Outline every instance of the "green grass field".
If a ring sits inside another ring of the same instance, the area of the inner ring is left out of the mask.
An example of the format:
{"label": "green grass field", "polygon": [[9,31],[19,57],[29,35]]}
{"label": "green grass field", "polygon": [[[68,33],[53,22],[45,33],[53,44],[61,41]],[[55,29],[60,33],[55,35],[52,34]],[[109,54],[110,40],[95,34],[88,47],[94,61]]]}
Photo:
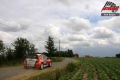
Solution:
{"label": "green grass field", "polygon": [[81,66],[80,66],[73,71],[74,72],[68,73],[69,74],[63,76],[58,79],[61,80],[70,80],[68,79],[75,80],[120,80],[120,59],[116,58],[87,58],[83,59],[79,59],[81,63]]}

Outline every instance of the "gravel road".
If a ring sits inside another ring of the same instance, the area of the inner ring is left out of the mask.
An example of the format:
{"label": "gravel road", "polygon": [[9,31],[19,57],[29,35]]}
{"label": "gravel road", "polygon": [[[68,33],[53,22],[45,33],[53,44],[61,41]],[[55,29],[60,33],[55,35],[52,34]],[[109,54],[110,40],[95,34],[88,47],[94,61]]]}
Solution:
{"label": "gravel road", "polygon": [[[34,68],[26,69],[25,70],[23,66],[21,66],[19,67],[5,68],[1,68],[0,71],[0,80],[3,80],[8,79],[14,76],[20,75],[21,74],[25,74],[29,72],[32,72],[37,70],[39,69]],[[69,58],[65,58],[65,60],[61,62],[58,62],[52,63],[52,68],[55,67],[61,66],[66,64],[70,62],[76,62],[76,60]],[[44,68],[43,70],[48,69],[50,69],[50,67],[46,67],[48,68]]]}

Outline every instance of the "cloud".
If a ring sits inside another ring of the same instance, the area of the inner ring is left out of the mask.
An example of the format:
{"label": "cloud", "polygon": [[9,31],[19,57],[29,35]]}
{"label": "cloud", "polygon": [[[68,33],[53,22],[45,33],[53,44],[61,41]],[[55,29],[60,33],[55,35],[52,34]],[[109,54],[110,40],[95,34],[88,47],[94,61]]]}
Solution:
{"label": "cloud", "polygon": [[69,19],[63,22],[63,26],[64,25],[68,28],[72,30],[77,31],[86,30],[90,28],[90,24],[89,20],[77,17],[70,17]]}
{"label": "cloud", "polygon": [[110,38],[114,36],[115,32],[112,31],[112,30],[102,27],[97,27],[93,29],[93,34],[91,35],[95,38],[99,39],[100,38],[104,39],[105,38]]}
{"label": "cloud", "polygon": [[0,40],[2,40],[5,45],[10,46],[11,45],[11,41],[12,43],[13,41],[15,38],[16,37],[6,32],[0,31]]}
{"label": "cloud", "polygon": [[66,35],[68,40],[71,41],[86,41],[87,40],[87,36],[86,35],[78,34],[68,34]]}
{"label": "cloud", "polygon": [[93,39],[94,43],[93,45],[95,45],[93,47],[97,46],[98,47],[105,47],[110,44],[108,40],[98,39],[94,40]]}
{"label": "cloud", "polygon": [[100,27],[106,27],[112,29],[119,29],[120,31],[120,21],[119,23],[120,17],[113,17],[113,18],[105,20],[101,20],[97,22],[99,23],[97,25]]}
{"label": "cloud", "polygon": [[85,9],[89,10],[90,8],[88,7],[90,7],[87,3],[85,6]]}
{"label": "cloud", "polygon": [[[77,53],[85,55],[86,54],[103,56],[108,55],[112,56],[116,54],[113,54],[119,52],[120,38],[119,32],[117,32],[117,30],[119,31],[120,29],[119,25],[120,25],[119,21],[120,19],[119,17],[101,17],[101,10],[106,2],[107,1],[101,0],[91,0],[87,1],[79,0],[72,1],[74,0],[43,0],[45,1],[37,0],[25,0],[27,1],[21,0],[17,0],[13,2],[9,1],[1,0],[0,3],[0,24],[1,22],[0,26],[0,39],[1,39],[7,44],[11,44],[17,37],[21,37],[26,38],[31,42],[35,44],[39,51],[40,52],[41,52],[45,51],[44,46],[46,40],[48,36],[49,35],[53,37],[57,48],[59,45],[59,40],[60,38],[61,45],[60,45],[62,50],[73,49],[74,53]],[[119,0],[116,1],[112,0],[116,5],[120,4]],[[5,18],[4,20],[1,18]],[[4,24],[6,25],[1,25]],[[7,25],[9,26],[4,26]]]}
{"label": "cloud", "polygon": [[[57,0],[58,1],[61,3],[65,5],[70,5],[70,1],[69,0]],[[56,1],[56,0],[55,0]]]}
{"label": "cloud", "polygon": [[19,19],[18,21],[10,21],[0,20],[1,22],[0,21],[1,25],[0,23],[0,29],[7,32],[17,32],[23,30],[27,30],[29,26],[30,28],[32,25],[32,24],[31,20],[27,19],[21,19],[23,18]]}
{"label": "cloud", "polygon": [[110,39],[109,42],[111,45],[112,46],[116,47],[116,48],[120,46],[120,34],[118,34],[116,33],[113,38]]}
{"label": "cloud", "polygon": [[44,32],[46,36],[50,36],[54,38],[58,38],[58,40],[61,35],[60,32],[60,28],[58,27],[53,26],[55,25],[50,24],[46,26],[45,25]]}
{"label": "cloud", "polygon": [[74,41],[72,45],[73,46],[79,48],[86,48],[90,46],[91,44],[90,45],[89,41]]}
{"label": "cloud", "polygon": [[60,38],[60,41],[62,45],[60,46],[63,48],[68,49],[71,48],[69,49],[81,48],[85,48],[91,46],[91,43],[89,41],[89,37],[87,35],[83,34],[74,34],[68,33],[64,35],[63,34]]}
{"label": "cloud", "polygon": [[29,26],[30,27],[33,26],[32,21],[30,19],[26,19],[22,18],[18,21],[18,24],[20,24],[20,29],[23,30],[27,30]]}

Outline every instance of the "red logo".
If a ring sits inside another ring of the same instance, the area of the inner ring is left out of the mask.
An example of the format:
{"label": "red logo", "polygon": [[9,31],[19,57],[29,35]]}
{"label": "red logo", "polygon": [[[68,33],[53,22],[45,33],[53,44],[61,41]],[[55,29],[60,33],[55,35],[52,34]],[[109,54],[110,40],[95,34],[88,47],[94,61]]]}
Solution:
{"label": "red logo", "polygon": [[116,6],[116,4],[112,2],[108,1],[107,1],[101,11],[101,12],[105,10],[112,10],[110,11],[114,12],[118,11],[119,7],[120,6]]}

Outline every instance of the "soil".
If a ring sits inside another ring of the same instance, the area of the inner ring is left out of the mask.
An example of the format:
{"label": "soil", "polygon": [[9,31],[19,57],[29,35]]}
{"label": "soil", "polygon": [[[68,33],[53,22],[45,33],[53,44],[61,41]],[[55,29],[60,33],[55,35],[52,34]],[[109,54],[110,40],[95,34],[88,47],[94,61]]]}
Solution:
{"label": "soil", "polygon": [[88,72],[88,66],[87,68],[82,80],[87,80]]}
{"label": "soil", "polygon": [[94,80],[98,80],[98,76],[96,72],[96,68],[94,68]]}

